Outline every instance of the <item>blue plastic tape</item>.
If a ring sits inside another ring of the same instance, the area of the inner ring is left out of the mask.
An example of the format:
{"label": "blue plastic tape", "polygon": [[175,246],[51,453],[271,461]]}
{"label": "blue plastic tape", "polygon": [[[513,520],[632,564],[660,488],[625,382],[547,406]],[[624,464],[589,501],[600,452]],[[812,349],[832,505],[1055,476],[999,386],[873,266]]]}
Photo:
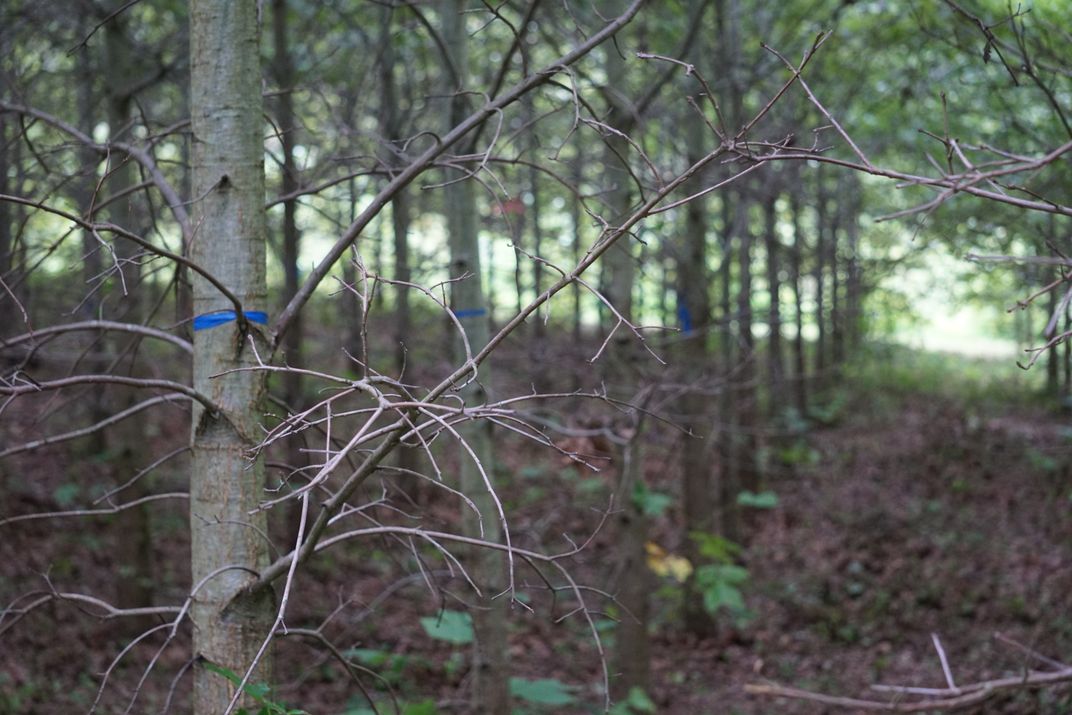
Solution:
{"label": "blue plastic tape", "polygon": [[[214,328],[226,323],[236,320],[236,313],[232,310],[223,310],[196,316],[193,321],[193,327],[194,331]],[[248,321],[261,324],[267,324],[268,320],[267,313],[262,311],[244,311],[243,314]]]}
{"label": "blue plastic tape", "polygon": [[485,308],[477,308],[473,309],[456,310],[452,313],[458,318],[467,318],[483,316],[487,312]]}
{"label": "blue plastic tape", "polygon": [[684,305],[680,305],[678,309],[678,316],[681,326],[682,331],[687,334],[692,332],[693,328],[691,314],[688,308]]}

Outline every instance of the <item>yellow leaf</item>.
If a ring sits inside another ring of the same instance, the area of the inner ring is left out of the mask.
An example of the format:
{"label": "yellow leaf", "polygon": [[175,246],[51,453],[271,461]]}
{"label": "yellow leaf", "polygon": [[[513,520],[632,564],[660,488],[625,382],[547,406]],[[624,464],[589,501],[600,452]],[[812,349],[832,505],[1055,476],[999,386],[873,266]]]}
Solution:
{"label": "yellow leaf", "polygon": [[680,583],[685,581],[693,571],[692,564],[686,558],[669,553],[657,544],[648,541],[644,546],[647,554],[647,565],[653,572],[662,577],[670,577]]}

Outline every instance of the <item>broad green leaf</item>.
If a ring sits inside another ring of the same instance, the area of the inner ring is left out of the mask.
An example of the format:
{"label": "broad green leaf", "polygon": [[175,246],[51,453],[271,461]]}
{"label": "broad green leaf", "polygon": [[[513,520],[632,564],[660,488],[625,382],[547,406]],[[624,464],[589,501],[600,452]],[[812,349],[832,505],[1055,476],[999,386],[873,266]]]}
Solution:
{"label": "broad green leaf", "polygon": [[576,702],[576,698],[570,691],[569,686],[555,679],[542,679],[532,680],[521,678],[510,678],[509,684],[511,695],[519,699],[530,703],[544,705],[566,705]]}
{"label": "broad green leaf", "polygon": [[735,543],[719,535],[702,532],[691,532],[690,537],[697,545],[700,555],[707,559],[723,563],[729,563],[740,553],[741,547]]}
{"label": "broad green leaf", "polygon": [[655,518],[659,516],[671,505],[673,501],[672,497],[664,493],[652,491],[645,485],[639,481],[633,491],[633,498],[634,502],[644,515],[650,517]]}
{"label": "broad green leaf", "polygon": [[766,491],[758,493],[754,493],[750,491],[743,491],[737,495],[737,503],[739,506],[765,509],[775,508],[778,504],[778,497],[773,491]]}
{"label": "broad green leaf", "polygon": [[439,616],[421,618],[420,622],[427,634],[433,638],[458,645],[470,644],[474,639],[474,634],[471,616],[467,613],[445,609]]}
{"label": "broad green leaf", "polygon": [[404,704],[401,709],[403,715],[437,715],[438,711],[434,700],[427,699],[417,702]]}

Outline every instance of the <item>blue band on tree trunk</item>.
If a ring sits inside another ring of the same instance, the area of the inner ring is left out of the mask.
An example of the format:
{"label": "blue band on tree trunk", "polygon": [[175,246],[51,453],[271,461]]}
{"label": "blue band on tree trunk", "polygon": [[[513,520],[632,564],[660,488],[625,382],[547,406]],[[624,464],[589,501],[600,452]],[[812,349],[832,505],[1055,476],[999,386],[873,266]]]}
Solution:
{"label": "blue band on tree trunk", "polygon": [[[226,323],[236,320],[236,312],[232,310],[223,310],[196,316],[193,321],[193,327],[194,331],[214,328]],[[261,324],[267,324],[268,320],[267,313],[262,311],[243,311],[243,315],[250,322]]]}
{"label": "blue band on tree trunk", "polygon": [[453,310],[454,317],[461,318],[467,318],[483,316],[487,312],[485,308],[477,308],[473,309]]}

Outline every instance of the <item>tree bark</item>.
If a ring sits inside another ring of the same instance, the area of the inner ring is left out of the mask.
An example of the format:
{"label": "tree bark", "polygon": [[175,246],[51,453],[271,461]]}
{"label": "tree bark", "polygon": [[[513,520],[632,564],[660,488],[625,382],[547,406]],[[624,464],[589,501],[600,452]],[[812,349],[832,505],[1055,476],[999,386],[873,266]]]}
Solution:
{"label": "tree bark", "polygon": [[[190,487],[192,582],[197,590],[191,610],[194,654],[201,662],[210,661],[241,676],[249,668],[272,623],[274,597],[269,588],[247,597],[242,591],[268,563],[265,512],[256,509],[264,490],[263,458],[250,459],[249,451],[260,440],[259,409],[265,389],[264,372],[234,370],[256,366],[253,341],[262,356],[269,354],[262,330],[241,319],[194,333],[193,356],[194,389],[210,397],[220,410],[212,413],[196,402],[193,417]],[[197,264],[205,266],[237,296],[245,310],[264,310],[266,304],[264,182],[257,4],[254,0],[193,0],[191,6],[191,98],[193,142],[192,193],[198,197],[192,222],[197,228],[190,255]],[[193,710],[196,715],[218,715],[226,710],[235,687],[226,679],[202,666],[194,674]],[[194,313],[200,315],[232,307],[207,281],[196,275],[193,280]],[[250,678],[253,683],[270,682],[271,657],[262,659]],[[245,695],[239,701],[248,707],[253,705]]]}
{"label": "tree bark", "polygon": [[764,206],[764,233],[767,264],[767,278],[769,298],[768,319],[768,389],[771,396],[771,403],[768,413],[775,419],[779,418],[785,406],[782,401],[784,390],[784,362],[781,329],[781,316],[779,263],[781,248],[777,233],[776,196],[768,196]]}
{"label": "tree bark", "polygon": [[[627,100],[622,93],[626,84],[626,68],[616,43],[608,42],[605,47],[606,92],[609,108],[605,123],[620,132],[604,136],[605,146],[603,168],[612,185],[607,190],[607,217],[612,225],[626,217],[631,203],[629,156],[630,148],[626,136],[632,128],[633,121],[626,105]],[[636,267],[633,252],[633,239],[628,235],[621,238],[603,257],[601,263],[602,293],[627,321],[633,319],[633,291]],[[605,311],[607,318],[606,330],[614,329],[617,317]],[[620,9],[620,0],[615,0],[610,11],[616,14]],[[619,329],[617,336],[625,340],[629,332]]]}
{"label": "tree bark", "polygon": [[[118,515],[116,527],[122,536],[118,542],[119,557],[124,565],[117,583],[118,606],[136,607],[152,605],[154,576],[150,522],[147,507],[128,509]],[[105,25],[106,83],[109,132],[114,141],[130,138],[121,136],[130,120],[133,98],[126,83],[135,71],[126,19],[120,15]],[[129,192],[135,184],[134,166],[130,158],[116,152],[110,156],[107,186],[112,195],[126,193],[125,197],[113,203],[108,211],[113,224],[131,227],[136,234],[144,232],[135,195]],[[112,297],[125,322],[137,324],[142,322],[142,292],[139,256],[142,248],[128,241],[118,240],[115,245],[116,256],[122,262],[123,280],[127,290],[112,290]],[[127,420],[106,433],[106,446],[113,455],[111,462],[118,487],[137,471],[143,427],[137,420]],[[118,370],[125,364],[132,373],[140,339],[114,334],[107,342]],[[132,406],[137,398],[127,390],[111,400],[106,412],[114,414]],[[128,498],[135,500],[149,493],[147,478],[131,484],[126,493]]]}
{"label": "tree bark", "polygon": [[[713,532],[714,501],[712,497],[710,425],[710,400],[703,390],[711,378],[708,344],[711,310],[707,264],[708,214],[705,196],[686,204],[684,246],[678,254],[677,272],[679,284],[683,338],[681,354],[684,374],[700,389],[688,390],[682,400],[683,419],[691,434],[685,435],[682,453],[683,483],[682,495],[686,537],[682,554],[695,566],[699,566],[701,558],[693,534]],[[686,628],[701,637],[713,635],[715,622],[706,610],[694,576],[695,570],[686,581],[684,591],[684,617]],[[690,108],[685,120],[689,164],[698,161],[707,131],[703,118]],[[691,0],[689,15],[703,21],[697,11],[707,4],[706,0]],[[695,185],[686,190],[695,191],[702,187],[703,179],[699,176]],[[698,48],[691,53],[693,62],[701,60]]]}
{"label": "tree bark", "polygon": [[[580,262],[583,252],[583,242],[581,224],[583,213],[581,200],[583,173],[583,158],[579,155],[574,158],[571,168],[571,176],[575,190],[571,193],[570,206],[571,225],[573,230],[572,255],[574,266]],[[583,288],[577,281],[571,286],[572,298],[572,326],[575,345],[579,345],[583,336],[582,313],[582,300]],[[574,385],[572,389],[578,389],[579,385]]]}
{"label": "tree bark", "polygon": [[[732,375],[740,358],[750,359],[739,344],[735,350],[733,308],[733,267],[735,244],[742,225],[747,223],[747,214],[739,205],[742,194],[733,187],[721,193],[723,218],[722,261],[720,268],[720,362],[724,374]],[[719,467],[717,489],[719,528],[722,535],[731,540],[737,540],[740,529],[736,496],[740,489],[741,467],[735,427],[738,416],[737,391],[728,386],[720,392],[719,403]],[[740,69],[740,40],[739,36],[740,8],[738,0],[715,0],[715,17],[718,46],[713,56],[715,61],[714,73],[723,79],[720,83],[726,94],[724,110],[729,127],[738,127],[741,120],[744,89]]]}
{"label": "tree bark", "polygon": [[846,307],[844,315],[847,345],[851,350],[859,347],[863,325],[862,320],[862,284],[857,253],[859,242],[859,217],[861,200],[860,195],[861,188],[858,178],[853,178],[849,184],[849,193],[852,197],[848,204],[849,210],[846,220],[846,237],[848,244],[846,248]]}
{"label": "tree bark", "polygon": [[827,197],[824,181],[824,173],[820,167],[817,172],[816,233],[814,281],[816,301],[815,319],[818,332],[815,347],[815,369],[817,381],[821,384],[826,380],[825,372],[828,360],[826,351],[827,335],[827,321],[825,299],[826,258],[827,254],[826,241],[828,226]]}
{"label": "tree bark", "polygon": [[[473,690],[470,711],[482,715],[506,715],[510,714],[509,675],[505,610],[509,598],[491,598],[502,592],[506,581],[503,559],[494,551],[483,549],[471,549],[465,554],[470,573],[481,590],[471,613],[475,632],[474,661],[472,671]],[[452,308],[458,317],[473,352],[481,350],[489,341],[489,326],[483,285],[473,181],[450,183],[445,192],[451,261],[450,267]],[[500,517],[483,478],[494,479],[494,459],[490,421],[477,421],[460,426],[457,433],[480,462],[479,467],[461,445],[457,450],[460,488],[475,504],[480,515],[479,519],[466,506],[462,505],[462,530],[465,535],[496,542],[502,539]],[[457,78],[451,101],[450,119],[453,126],[467,116],[467,96],[464,92],[469,60],[468,35],[465,25],[466,0],[448,0],[444,5],[444,37]],[[488,400],[484,385],[490,380],[486,362],[478,378],[471,381],[457,393],[468,407],[483,404]],[[455,355],[465,356],[460,348]]]}
{"label": "tree bark", "polygon": [[616,452],[616,460],[619,464],[619,482],[614,504],[618,512],[615,525],[618,537],[615,553],[615,569],[611,581],[617,600],[623,611],[616,629],[616,647],[612,656],[610,692],[613,701],[624,700],[633,688],[647,689],[650,677],[650,640],[649,636],[650,600],[654,585],[652,576],[646,562],[647,519],[633,494],[643,479],[643,468],[641,446],[641,420],[636,421],[633,438]]}
{"label": "tree bark", "polygon": [[808,408],[807,391],[807,373],[806,350],[803,331],[804,323],[803,293],[801,284],[802,268],[802,261],[805,248],[800,216],[799,194],[795,191],[790,194],[790,209],[793,231],[793,246],[791,254],[790,279],[794,295],[794,313],[795,331],[793,343],[794,383],[795,406],[800,417],[806,416]]}
{"label": "tree bark", "polygon": [[[300,185],[295,157],[296,135],[297,130],[292,93],[295,87],[295,73],[289,48],[287,10],[287,0],[272,0],[273,57],[272,69],[279,93],[276,99],[276,122],[280,140],[283,163],[281,175],[281,191],[284,196],[294,193]],[[282,305],[286,305],[298,290],[300,278],[299,258],[301,237],[296,220],[298,204],[297,197],[283,201],[282,243],[284,282]],[[295,319],[284,336],[283,345],[286,363],[294,368],[302,366],[301,349],[303,340],[300,314]],[[284,374],[284,393],[286,403],[296,409],[301,405],[301,373],[289,371]],[[296,450],[292,450],[291,461],[301,453]]]}
{"label": "tree bark", "polygon": [[[718,439],[719,469],[717,475],[716,497],[719,532],[728,539],[735,540],[739,532],[736,502],[736,494],[739,490],[737,452],[734,447],[735,397],[728,384],[718,393],[719,420]],[[719,269],[719,348],[720,366],[724,375],[730,375],[735,363],[734,327],[732,298],[733,268],[737,214],[735,209],[736,195],[731,189],[722,194],[722,225],[721,249],[722,257]]]}
{"label": "tree bark", "polygon": [[838,194],[832,214],[828,246],[828,261],[830,268],[830,316],[832,361],[835,373],[839,371],[844,360],[844,350],[845,344],[841,270],[840,247],[842,229],[849,207],[846,197],[847,189],[846,180],[840,176],[836,185]]}
{"label": "tree bark", "polygon": [[[739,280],[737,297],[738,331],[737,339],[739,347],[737,370],[737,387],[734,391],[736,403],[736,414],[734,442],[737,454],[736,462],[739,472],[739,489],[756,492],[759,488],[759,478],[757,454],[757,400],[755,342],[753,331],[752,296],[752,252],[753,238],[749,221],[749,204],[747,194],[740,194],[738,232],[739,247],[737,256]],[[725,494],[723,499],[732,499],[735,505],[738,494]]]}
{"label": "tree bark", "polygon": [[[14,263],[14,238],[11,205],[5,201],[0,201],[0,276],[10,288]],[[10,141],[9,137],[15,134],[13,117],[6,114],[0,114],[0,193],[11,194],[9,169],[14,163],[11,158],[16,142]],[[6,337],[8,333],[18,334],[22,319],[11,295],[0,287],[0,338]],[[0,64],[0,96],[7,96],[9,90],[6,67]],[[8,33],[0,33],[0,57],[8,57],[10,41]]]}

